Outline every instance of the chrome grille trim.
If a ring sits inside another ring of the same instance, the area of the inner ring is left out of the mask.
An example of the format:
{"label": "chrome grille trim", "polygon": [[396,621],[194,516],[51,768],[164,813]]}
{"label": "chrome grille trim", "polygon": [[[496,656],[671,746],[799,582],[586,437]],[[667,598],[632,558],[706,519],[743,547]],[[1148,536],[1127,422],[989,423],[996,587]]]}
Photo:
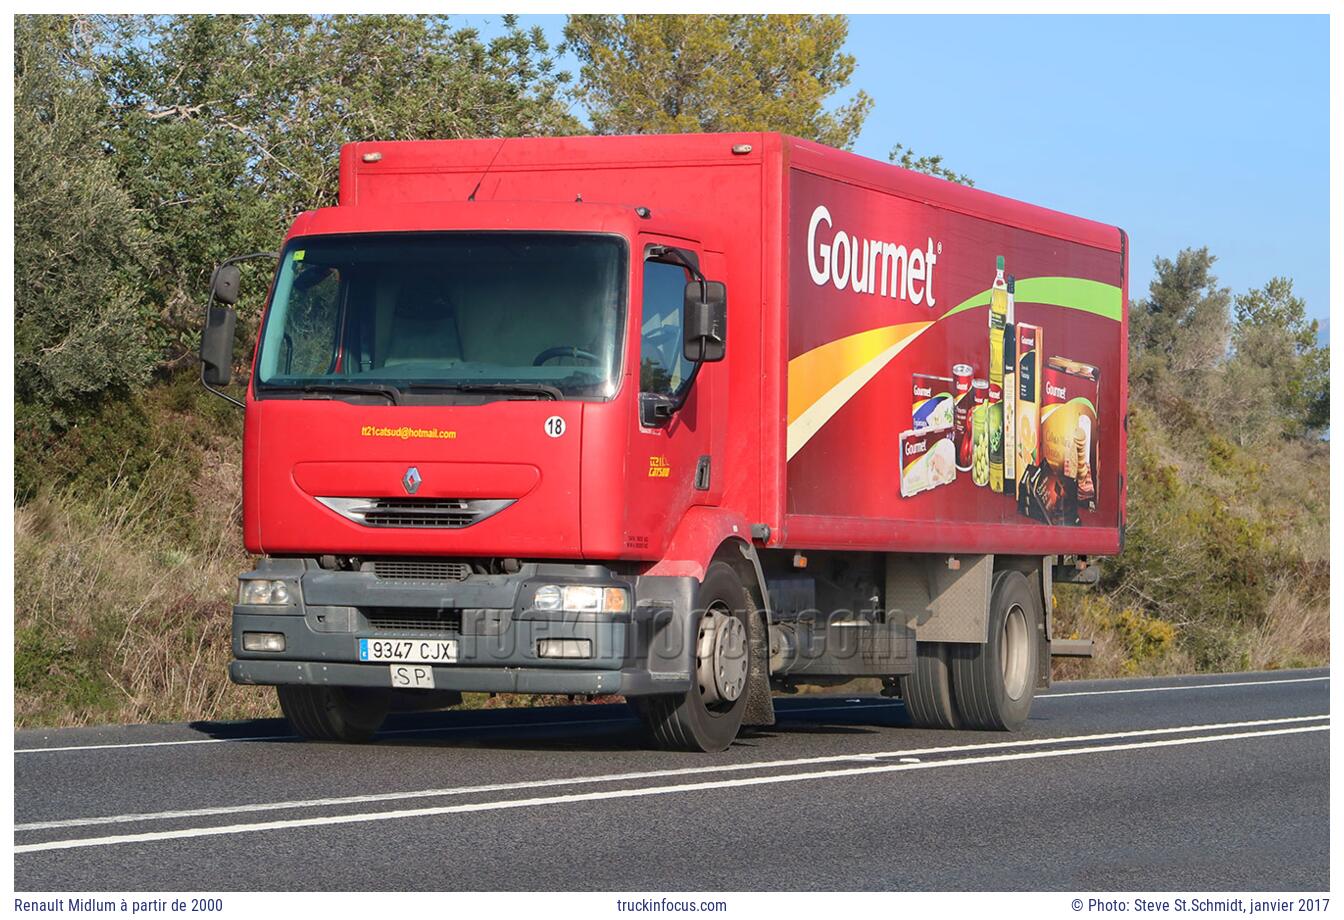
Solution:
{"label": "chrome grille trim", "polygon": [[480,522],[514,503],[515,499],[477,499],[358,497],[318,497],[317,501],[346,518],[367,527],[461,529]]}

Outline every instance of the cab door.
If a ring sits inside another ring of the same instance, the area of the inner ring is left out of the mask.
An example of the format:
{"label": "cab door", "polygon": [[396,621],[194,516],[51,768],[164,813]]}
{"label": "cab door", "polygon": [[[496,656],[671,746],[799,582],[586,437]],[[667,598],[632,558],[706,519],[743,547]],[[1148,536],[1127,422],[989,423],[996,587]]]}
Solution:
{"label": "cab door", "polygon": [[642,263],[637,300],[639,306],[638,401],[636,427],[627,468],[629,501],[626,511],[626,548],[655,555],[665,544],[687,507],[718,504],[722,494],[723,470],[714,468],[713,419],[720,377],[717,364],[689,362],[683,354],[684,306],[686,284],[696,278],[685,262],[700,269],[703,254],[698,244],[678,239],[642,236]]}

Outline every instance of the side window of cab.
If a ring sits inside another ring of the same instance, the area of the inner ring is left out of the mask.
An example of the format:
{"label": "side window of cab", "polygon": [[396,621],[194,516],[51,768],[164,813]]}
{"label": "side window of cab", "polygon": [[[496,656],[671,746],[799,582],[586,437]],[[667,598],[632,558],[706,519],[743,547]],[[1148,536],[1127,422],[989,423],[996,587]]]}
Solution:
{"label": "side window of cab", "polygon": [[683,357],[683,318],[684,292],[689,276],[685,268],[676,263],[649,259],[644,262],[640,368],[640,391],[672,398],[678,396],[690,377],[694,365]]}

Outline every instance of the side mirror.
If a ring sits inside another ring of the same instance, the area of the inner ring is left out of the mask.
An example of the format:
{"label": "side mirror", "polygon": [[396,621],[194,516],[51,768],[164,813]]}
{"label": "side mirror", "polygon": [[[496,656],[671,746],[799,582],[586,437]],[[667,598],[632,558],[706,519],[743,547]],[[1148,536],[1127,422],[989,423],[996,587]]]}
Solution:
{"label": "side mirror", "polygon": [[724,360],[726,348],[726,288],[724,283],[715,281],[691,281],[686,286],[684,296],[683,356],[690,362],[717,362]]}
{"label": "side mirror", "polygon": [[274,262],[278,257],[277,253],[255,252],[234,257],[217,267],[211,277],[200,351],[202,366],[201,380],[206,389],[240,408],[245,408],[245,403],[218,389],[229,384],[232,378],[233,348],[237,317],[232,305],[238,302],[241,290],[241,272],[236,262],[265,258]]}
{"label": "side mirror", "polygon": [[216,269],[211,279],[211,292],[213,297],[217,302],[230,305],[237,303],[240,293],[241,272],[237,264],[226,264]]}
{"label": "side mirror", "polygon": [[[211,306],[208,311],[206,324],[203,331],[200,355],[203,364],[202,379],[208,386],[227,386],[232,380],[233,351],[236,322],[236,312],[229,306]],[[234,276],[238,275],[235,267]]]}

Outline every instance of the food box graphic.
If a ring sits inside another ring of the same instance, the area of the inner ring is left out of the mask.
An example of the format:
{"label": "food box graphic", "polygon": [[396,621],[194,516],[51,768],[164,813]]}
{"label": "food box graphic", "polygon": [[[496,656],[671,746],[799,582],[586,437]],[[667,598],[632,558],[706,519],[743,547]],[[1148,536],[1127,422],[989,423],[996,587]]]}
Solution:
{"label": "food box graphic", "polygon": [[[1123,253],[1077,243],[797,171],[791,175],[788,351],[787,508],[793,514],[979,524],[1116,528],[1121,520],[1122,489],[1113,487],[1123,442],[1124,313],[1122,303]],[[951,474],[930,458],[934,448],[951,456]]]}
{"label": "food box graphic", "polygon": [[954,431],[951,426],[905,431],[900,437],[901,462],[900,475],[900,491],[903,496],[912,496],[924,491],[954,482],[956,478]]}
{"label": "food box graphic", "polygon": [[912,376],[912,423],[915,429],[950,427],[954,422],[953,404],[953,378],[917,373]]}

